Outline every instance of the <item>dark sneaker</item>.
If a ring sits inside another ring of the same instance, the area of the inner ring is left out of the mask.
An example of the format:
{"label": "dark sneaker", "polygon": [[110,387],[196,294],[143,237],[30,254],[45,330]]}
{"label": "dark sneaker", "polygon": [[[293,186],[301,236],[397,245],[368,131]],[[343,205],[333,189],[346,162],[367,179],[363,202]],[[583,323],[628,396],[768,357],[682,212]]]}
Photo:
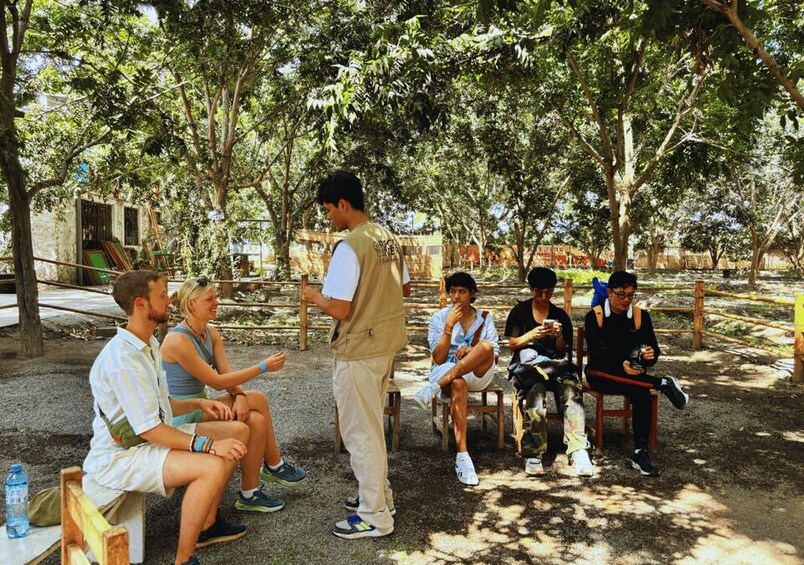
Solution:
{"label": "dark sneaker", "polygon": [[661,387],[661,392],[663,392],[677,409],[684,409],[687,404],[690,396],[683,391],[679,382],[675,377],[666,377],[667,384]]}
{"label": "dark sneaker", "polygon": [[630,461],[633,468],[639,470],[642,476],[659,476],[659,470],[652,462],[646,449],[641,449],[634,454],[633,454]]}
{"label": "dark sneaker", "polygon": [[242,511],[262,512],[266,513],[278,511],[285,507],[285,503],[281,499],[272,497],[266,494],[262,490],[264,485],[261,485],[258,490],[254,492],[250,498],[245,498],[242,493],[239,493],[238,500],[235,504],[235,508]]}
{"label": "dark sneaker", "polygon": [[271,482],[275,482],[285,486],[293,486],[301,483],[307,478],[307,472],[285,460],[278,469],[272,471],[264,462],[260,471],[260,476],[264,481]]}
{"label": "dark sneaker", "polygon": [[183,563],[182,565],[200,565],[199,561],[195,556],[191,556],[188,561]]}
{"label": "dark sneaker", "polygon": [[392,533],[394,528],[390,527],[387,531],[382,531],[360,518],[356,513],[350,516],[345,520],[341,521],[334,524],[331,531],[336,536],[346,539],[356,539],[364,537],[381,537],[386,536]]}
{"label": "dark sneaker", "polygon": [[[348,510],[354,513],[358,512],[359,504],[359,495],[347,497],[343,501],[343,506]],[[393,508],[389,508],[389,511],[392,516],[395,516],[396,512],[395,508],[391,507]]]}
{"label": "dark sneaker", "polygon": [[247,526],[228,523],[218,515],[214,524],[200,533],[198,540],[196,544],[196,548],[201,548],[218,543],[233,541],[244,536],[246,532]]}

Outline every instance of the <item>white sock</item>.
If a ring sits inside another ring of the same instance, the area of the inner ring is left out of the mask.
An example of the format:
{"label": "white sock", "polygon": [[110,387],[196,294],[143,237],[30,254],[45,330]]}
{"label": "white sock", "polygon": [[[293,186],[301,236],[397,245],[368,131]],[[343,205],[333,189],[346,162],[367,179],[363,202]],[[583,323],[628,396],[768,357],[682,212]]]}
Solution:
{"label": "white sock", "polygon": [[282,458],[280,458],[280,462],[275,465],[268,465],[266,462],[266,466],[270,469],[275,471],[276,470],[281,467],[284,463],[284,459]]}
{"label": "white sock", "polygon": [[669,384],[667,379],[665,378],[661,378],[660,383],[660,387],[665,387]]}
{"label": "white sock", "polygon": [[254,494],[257,490],[257,488],[255,488],[246,490],[241,489],[241,495],[246,499],[250,499]]}
{"label": "white sock", "polygon": [[465,452],[458,452],[456,455],[456,462],[469,461],[471,461],[471,457],[469,456],[468,452],[464,451]]}

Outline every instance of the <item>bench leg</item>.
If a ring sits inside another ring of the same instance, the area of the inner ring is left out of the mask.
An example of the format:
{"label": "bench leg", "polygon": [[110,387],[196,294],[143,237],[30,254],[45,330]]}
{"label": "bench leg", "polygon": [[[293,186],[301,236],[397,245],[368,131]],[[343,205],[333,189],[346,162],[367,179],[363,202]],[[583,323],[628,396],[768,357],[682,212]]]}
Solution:
{"label": "bench leg", "polygon": [[[129,559],[131,564],[139,564],[144,562],[144,523],[145,517],[144,494],[139,492],[126,492],[119,504],[114,505],[111,510],[104,514],[104,518],[112,525],[123,526],[128,531],[129,541]],[[97,562],[98,558],[89,551],[88,556],[91,562]]]}
{"label": "bench leg", "polygon": [[[630,429],[630,419],[627,415],[622,418],[623,430],[624,434],[628,434]],[[627,396],[623,396],[623,410],[629,412],[631,411],[631,404],[630,400]]]}

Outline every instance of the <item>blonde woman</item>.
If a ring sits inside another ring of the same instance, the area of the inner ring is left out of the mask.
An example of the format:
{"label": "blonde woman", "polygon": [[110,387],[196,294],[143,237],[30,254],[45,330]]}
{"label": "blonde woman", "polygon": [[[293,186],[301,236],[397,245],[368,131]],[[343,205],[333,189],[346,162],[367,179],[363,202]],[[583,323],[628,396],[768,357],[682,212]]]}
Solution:
{"label": "blonde woman", "polygon": [[[161,347],[164,368],[171,396],[176,399],[206,398],[206,386],[228,393],[215,399],[231,407],[232,418],[246,423],[250,431],[246,454],[241,461],[241,490],[235,506],[241,511],[272,512],[283,509],[284,502],[263,492],[260,479],[288,486],[296,485],[305,480],[307,473],[302,469],[283,459],[277,446],[268,400],[262,392],[243,389],[242,384],[265,373],[281,370],[287,357],[281,352],[269,356],[256,365],[234,371],[227,358],[220,335],[208,322],[217,318],[218,299],[216,287],[205,277],[186,281],[173,296],[173,303],[184,317],[183,321],[168,333]],[[210,416],[198,411],[174,418],[174,425],[209,420]]]}

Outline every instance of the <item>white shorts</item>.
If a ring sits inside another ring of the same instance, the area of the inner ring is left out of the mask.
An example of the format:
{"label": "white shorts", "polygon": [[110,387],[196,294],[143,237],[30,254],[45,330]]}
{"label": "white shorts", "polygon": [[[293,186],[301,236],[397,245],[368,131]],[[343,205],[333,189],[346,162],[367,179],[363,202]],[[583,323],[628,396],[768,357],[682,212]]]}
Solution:
{"label": "white shorts", "polygon": [[[487,387],[493,379],[496,368],[496,364],[493,363],[486,372],[481,377],[472,372],[467,374],[462,377],[467,384],[469,391],[481,391]],[[435,383],[441,379],[456,363],[446,362],[439,365],[432,366],[429,379],[430,383]],[[440,394],[441,402],[448,403],[452,400],[442,390]]]}
{"label": "white shorts", "polygon": [[[108,465],[98,472],[92,474],[92,479],[99,484],[110,489],[148,493],[155,493],[169,498],[174,488],[168,492],[165,488],[163,472],[165,461],[170,449],[165,447],[146,442],[132,448],[127,449],[116,454]],[[189,434],[194,434],[196,424],[184,424],[175,428]]]}

